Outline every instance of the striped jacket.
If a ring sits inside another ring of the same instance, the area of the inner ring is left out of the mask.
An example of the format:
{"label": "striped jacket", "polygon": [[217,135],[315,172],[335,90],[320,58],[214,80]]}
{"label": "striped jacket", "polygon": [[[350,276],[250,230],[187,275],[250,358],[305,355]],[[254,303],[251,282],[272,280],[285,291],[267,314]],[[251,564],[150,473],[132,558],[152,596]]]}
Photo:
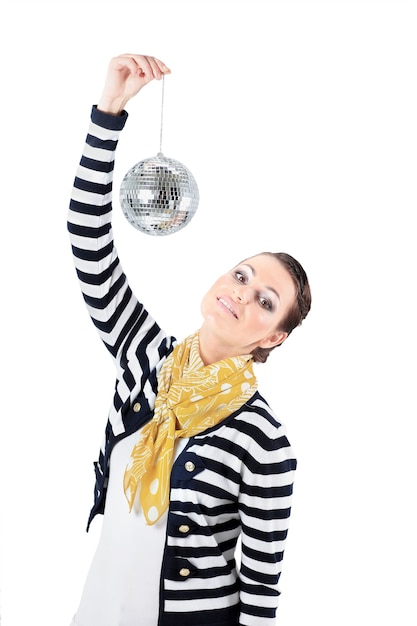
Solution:
{"label": "striped jacket", "polygon": [[[296,463],[284,430],[261,395],[257,391],[247,404],[216,426],[192,438],[172,467],[166,541],[161,571],[159,626],[270,626],[274,623],[279,594],[278,585],[290,513],[293,478]],[[85,302],[94,323],[117,368],[115,391],[98,460],[95,464],[96,480],[94,505],[90,514],[87,529],[96,514],[104,512],[110,452],[117,441],[137,430],[152,417],[157,387],[157,374],[177,340],[162,330],[131,291],[114,246],[111,223],[111,202],[114,155],[119,135],[127,119],[125,112],[119,117],[107,115],[93,107],[85,148],[76,174],[69,211],[68,226],[76,268]],[[241,542],[239,567],[235,561],[235,550],[240,536]]]}

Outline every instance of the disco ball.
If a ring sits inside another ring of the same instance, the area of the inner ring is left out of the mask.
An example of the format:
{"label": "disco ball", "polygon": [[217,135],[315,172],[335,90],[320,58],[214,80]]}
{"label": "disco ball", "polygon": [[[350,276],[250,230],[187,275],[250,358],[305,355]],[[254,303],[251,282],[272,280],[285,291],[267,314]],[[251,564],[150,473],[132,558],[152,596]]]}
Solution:
{"label": "disco ball", "polygon": [[191,221],[198,207],[199,197],[198,187],[194,178],[190,171],[178,161],[164,156],[160,151],[156,156],[142,160],[132,167],[126,174],[122,181],[120,189],[120,201],[124,215],[131,225],[146,234],[158,236],[173,234],[183,228]]}

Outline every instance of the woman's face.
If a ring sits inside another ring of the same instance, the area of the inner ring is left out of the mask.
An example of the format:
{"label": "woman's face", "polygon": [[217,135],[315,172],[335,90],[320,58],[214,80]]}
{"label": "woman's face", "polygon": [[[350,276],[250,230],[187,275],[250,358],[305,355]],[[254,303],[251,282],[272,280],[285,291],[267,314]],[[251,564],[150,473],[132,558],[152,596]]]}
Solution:
{"label": "woman's face", "polygon": [[286,268],[272,255],[258,255],[243,262],[217,280],[202,299],[201,310],[204,320],[200,333],[200,348],[203,360],[211,361],[232,356],[251,353],[256,347],[270,348],[282,342],[288,334],[278,330],[289,309],[293,305],[296,295],[294,283]]}

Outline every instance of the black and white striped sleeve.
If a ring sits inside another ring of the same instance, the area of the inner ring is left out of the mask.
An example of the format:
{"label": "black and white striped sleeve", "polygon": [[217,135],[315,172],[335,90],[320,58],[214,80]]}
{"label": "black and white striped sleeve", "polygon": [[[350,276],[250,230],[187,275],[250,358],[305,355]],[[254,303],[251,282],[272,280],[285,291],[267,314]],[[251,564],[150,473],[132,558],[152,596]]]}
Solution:
{"label": "black and white striped sleeve", "polygon": [[242,473],[242,479],[239,498],[239,508],[242,526],[242,548],[240,578],[240,625],[245,626],[260,626],[274,623],[280,593],[278,588],[289,522],[296,460],[286,436],[284,426],[278,425],[268,410],[262,408],[262,401],[252,409],[258,412],[256,419],[251,418],[250,412],[245,412],[240,419],[240,429],[246,452]]}
{"label": "black and white striped sleeve", "polygon": [[90,124],[82,157],[77,170],[71,197],[68,219],[68,226],[75,265],[84,299],[91,317],[103,341],[115,359],[132,327],[141,317],[143,307],[134,296],[121,266],[114,242],[111,222],[112,212],[112,189],[115,152],[120,134],[128,117],[125,112],[119,117],[108,115],[93,107]]}

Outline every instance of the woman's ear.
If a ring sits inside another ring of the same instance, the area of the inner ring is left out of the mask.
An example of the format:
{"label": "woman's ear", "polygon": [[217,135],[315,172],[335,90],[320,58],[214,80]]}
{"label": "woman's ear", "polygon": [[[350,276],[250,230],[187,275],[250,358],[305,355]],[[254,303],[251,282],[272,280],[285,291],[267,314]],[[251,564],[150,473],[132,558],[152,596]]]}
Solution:
{"label": "woman's ear", "polygon": [[270,349],[278,345],[282,344],[287,337],[289,333],[282,331],[276,331],[268,337],[263,340],[259,343],[259,347],[267,349]]}

